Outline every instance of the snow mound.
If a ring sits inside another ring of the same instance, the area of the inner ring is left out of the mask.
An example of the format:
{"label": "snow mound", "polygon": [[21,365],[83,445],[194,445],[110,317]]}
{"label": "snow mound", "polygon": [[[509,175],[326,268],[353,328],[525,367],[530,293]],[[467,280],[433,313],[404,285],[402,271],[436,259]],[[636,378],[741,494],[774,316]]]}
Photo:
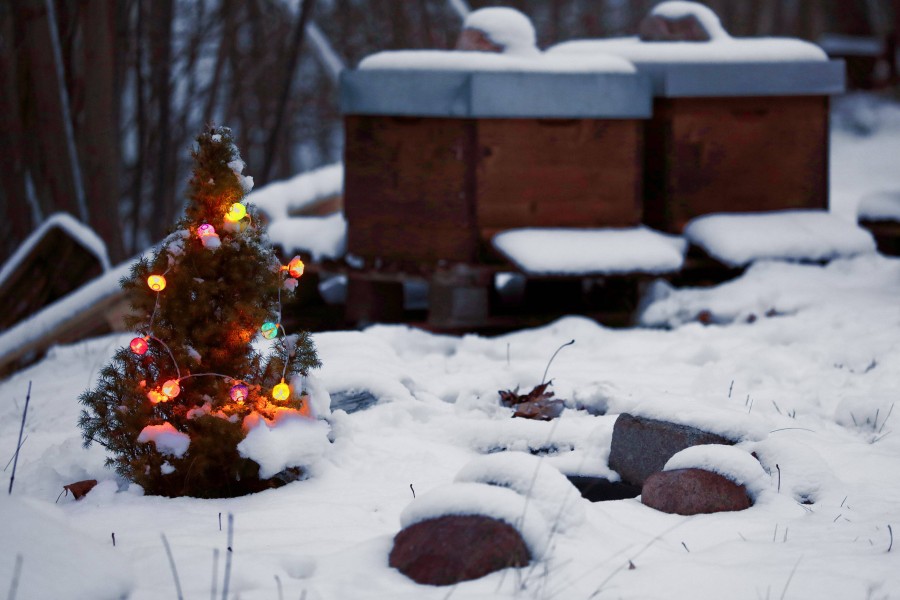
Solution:
{"label": "snow mound", "polygon": [[361,70],[405,70],[511,72],[571,73],[635,73],[636,69],[631,63],[620,57],[607,54],[596,54],[581,57],[540,55],[525,56],[468,51],[414,50],[380,52],[369,56],[362,60],[358,67]]}
{"label": "snow mound", "polygon": [[858,206],[857,216],[859,220],[874,221],[887,221],[900,222],[900,191],[895,190],[893,191],[884,191],[872,193],[863,197]]}
{"label": "snow mound", "polygon": [[748,445],[746,449],[758,456],[760,463],[769,474],[780,478],[780,489],[782,494],[789,494],[798,501],[819,501],[833,487],[839,483],[832,470],[821,454],[808,445],[786,436],[773,435],[763,441]]}
{"label": "snow mound", "polygon": [[585,511],[580,494],[564,475],[541,458],[522,452],[502,452],[479,457],[464,466],[456,476],[455,482],[483,483],[511,489],[533,502],[548,523],[553,523],[559,530],[566,531],[581,525],[585,519]]}
{"label": "snow mound", "polygon": [[745,450],[731,446],[716,444],[708,444],[689,447],[677,453],[669,459],[664,467],[663,471],[694,468],[713,472],[723,476],[740,485],[744,485],[753,500],[771,487],[770,479],[757,460]]}
{"label": "snow mound", "polygon": [[268,236],[272,243],[281,247],[286,254],[309,253],[315,261],[326,259],[337,259],[343,256],[346,248],[347,223],[342,213],[337,213],[324,217],[306,217],[282,218],[274,221],[269,225],[267,230]]}
{"label": "snow mound", "polygon": [[401,526],[405,528],[420,522],[448,515],[480,515],[490,517],[504,522],[518,530],[535,559],[541,559],[547,550],[550,534],[547,524],[539,510],[524,497],[512,490],[480,483],[455,483],[436,488],[417,498],[406,507],[401,514]]}
{"label": "snow mound", "polygon": [[729,266],[740,267],[758,260],[825,261],[875,252],[875,243],[871,234],[855,225],[825,211],[806,210],[757,213],[713,214],[699,217],[689,222],[684,231],[685,237],[692,243],[702,248],[712,257]]}
{"label": "snow mound", "polygon": [[139,434],[137,441],[140,443],[154,443],[158,452],[180,458],[185,454],[189,447],[191,440],[189,435],[179,431],[170,423],[165,422],[159,425],[149,425],[144,427]]}
{"label": "snow mound", "polygon": [[535,30],[531,21],[528,17],[516,9],[505,7],[489,7],[473,11],[464,19],[463,29],[475,29],[483,32],[491,42],[501,47],[505,53],[529,55],[538,53]]}
{"label": "snow mound", "polygon": [[[88,535],[70,528],[64,520],[62,512],[52,505],[23,500],[6,494],[4,489],[0,502],[0,537],[3,541],[3,551],[0,563],[0,580],[11,595],[23,599],[39,599],[64,598],[68,600],[86,600],[127,598],[134,589],[134,575],[127,559],[107,545],[98,544]],[[17,557],[22,557],[17,590],[14,594],[10,586],[14,578]]]}
{"label": "snow mound", "polygon": [[264,419],[247,417],[244,422],[245,428],[249,430],[244,440],[239,443],[237,447],[239,454],[260,464],[260,478],[269,478],[288,468],[312,466],[326,451],[330,444],[328,437],[331,428],[326,422],[309,418],[294,411],[285,410],[279,412],[273,422]]}
{"label": "snow mound", "polygon": [[895,392],[887,393],[882,392],[863,395],[848,395],[839,402],[835,412],[835,420],[839,425],[879,435],[891,429],[885,429],[886,422],[894,411],[896,402],[900,399]]}
{"label": "snow mound", "polygon": [[731,39],[723,27],[719,18],[713,10],[700,3],[681,0],[670,0],[661,3],[653,8],[650,14],[654,16],[664,17],[670,19],[681,19],[686,17],[693,16],[700,22],[713,40]]}
{"label": "snow mound", "polygon": [[506,256],[522,270],[530,274],[600,274],[643,273],[660,274],[678,271],[682,267],[686,245],[681,238],[660,233],[645,227],[619,229],[569,229],[553,228],[509,230],[496,235],[492,241],[494,247]]}

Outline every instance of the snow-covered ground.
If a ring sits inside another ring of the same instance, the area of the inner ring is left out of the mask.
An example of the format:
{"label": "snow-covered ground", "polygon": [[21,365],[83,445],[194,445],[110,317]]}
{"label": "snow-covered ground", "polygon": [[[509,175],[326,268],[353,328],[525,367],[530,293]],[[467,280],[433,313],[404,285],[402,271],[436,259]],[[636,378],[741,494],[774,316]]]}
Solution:
{"label": "snow-covered ground", "polygon": [[[18,599],[178,598],[162,535],[170,546],[185,599],[221,596],[226,570],[228,515],[234,519],[228,598],[244,599],[454,598],[747,598],[891,598],[900,590],[900,539],[893,548],[893,532],[900,534],[900,413],[900,311],[900,260],[869,254],[820,266],[765,262],[752,266],[743,277],[715,288],[675,290],[658,284],[644,313],[644,326],[616,331],[576,317],[495,338],[438,336],[400,326],[374,326],[360,332],[328,332],[314,336],[323,364],[312,383],[336,399],[366,390],[379,401],[363,411],[326,413],[334,440],[309,462],[310,478],[276,490],[228,500],[147,497],[103,468],[103,447],[81,448],[77,395],[92,385],[100,368],[132,335],[113,335],[53,349],[45,360],[0,382],[0,463],[13,456],[29,381],[33,386],[12,495],[0,494],[0,589],[16,589]],[[757,503],[747,511],[685,517],[660,513],[634,499],[592,504],[579,499],[572,513],[585,512],[580,525],[555,528],[542,559],[532,567],[497,573],[452,589],[418,586],[387,565],[391,542],[412,499],[453,482],[477,480],[479,457],[490,452],[542,450],[541,464],[569,473],[613,475],[606,466],[615,415],[625,411],[671,418],[709,428],[751,432],[737,448],[756,453],[768,475],[753,484]],[[858,200],[868,193],[900,188],[900,109],[858,99],[856,107],[838,115],[832,149],[835,213],[852,219]],[[553,391],[569,406],[555,423],[511,418],[512,410],[500,406],[497,391],[539,384],[549,357],[559,345],[574,339],[549,368]],[[85,498],[58,497],[64,485],[92,477],[101,481]],[[713,326],[696,322],[703,311]]]}

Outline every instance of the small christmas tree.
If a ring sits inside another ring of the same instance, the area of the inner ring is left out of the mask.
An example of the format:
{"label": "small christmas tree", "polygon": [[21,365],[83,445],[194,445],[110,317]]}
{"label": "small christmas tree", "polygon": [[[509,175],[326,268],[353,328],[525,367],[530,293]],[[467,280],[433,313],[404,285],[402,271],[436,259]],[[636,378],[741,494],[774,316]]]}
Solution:
{"label": "small christmas tree", "polygon": [[[258,463],[242,456],[237,447],[246,434],[245,426],[290,410],[309,415],[308,398],[299,390],[300,378],[320,364],[308,332],[287,337],[280,323],[281,295],[293,290],[304,266],[298,257],[284,267],[269,246],[254,210],[240,202],[252,186],[252,179],[241,174],[244,166],[228,128],[210,126],[197,138],[198,146],[192,153],[195,164],[184,218],[150,258],[139,260],[121,284],[129,297],[134,312],[127,325],[140,333],[127,348],[120,348],[101,372],[96,388],[83,393],[79,400],[85,407],[79,421],[86,446],[98,441],[112,454],[106,461],[123,477],[141,485],[147,493],[170,496],[231,497],[274,486],[284,479],[260,479]],[[259,335],[273,341],[266,357],[254,350],[253,341]]]}

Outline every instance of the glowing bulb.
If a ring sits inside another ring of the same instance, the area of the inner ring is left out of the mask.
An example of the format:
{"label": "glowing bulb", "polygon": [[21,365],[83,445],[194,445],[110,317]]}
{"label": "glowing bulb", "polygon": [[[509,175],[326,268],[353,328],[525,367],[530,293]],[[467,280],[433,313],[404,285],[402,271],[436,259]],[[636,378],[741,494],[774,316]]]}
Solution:
{"label": "glowing bulb", "polygon": [[138,355],[143,355],[147,352],[149,347],[148,343],[146,339],[142,337],[136,337],[131,340],[130,344],[130,348],[132,352]]}
{"label": "glowing bulb", "polygon": [[294,257],[290,262],[288,266],[288,271],[290,276],[295,278],[299,278],[303,275],[304,271],[304,264],[302,260],[298,257]]}
{"label": "glowing bulb", "polygon": [[272,393],[272,398],[278,401],[282,401],[287,400],[290,394],[290,389],[288,385],[284,383],[283,378],[280,383],[274,386]]}
{"label": "glowing bulb", "polygon": [[166,286],[166,282],[165,278],[161,275],[152,275],[148,277],[147,282],[151,290],[158,292],[162,291]]}
{"label": "glowing bulb", "polygon": [[197,232],[198,235],[201,239],[212,236],[216,234],[215,228],[211,225],[206,222],[198,227]]}
{"label": "glowing bulb", "polygon": [[148,399],[154,404],[162,403],[167,401],[170,399],[165,395],[156,390],[152,390],[147,393]]}
{"label": "glowing bulb", "polygon": [[229,394],[233,401],[239,404],[243,403],[247,398],[249,394],[249,388],[245,383],[240,382],[231,387]]}
{"label": "glowing bulb", "polygon": [[278,324],[271,322],[265,322],[261,327],[261,331],[263,336],[267,339],[274,339],[278,334]]}
{"label": "glowing bulb", "polygon": [[174,380],[168,380],[163,384],[162,388],[162,392],[167,398],[172,399],[178,396],[181,390],[178,381],[173,379]]}
{"label": "glowing bulb", "polygon": [[228,221],[233,222],[237,222],[244,218],[247,213],[246,208],[243,204],[239,203],[233,203],[229,209],[226,213],[224,218]]}

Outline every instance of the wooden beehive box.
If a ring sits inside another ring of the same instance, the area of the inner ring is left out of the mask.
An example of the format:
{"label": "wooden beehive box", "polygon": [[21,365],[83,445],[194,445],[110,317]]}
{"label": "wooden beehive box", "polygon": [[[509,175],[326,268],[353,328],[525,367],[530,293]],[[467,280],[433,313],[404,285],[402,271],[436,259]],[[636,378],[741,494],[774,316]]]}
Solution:
{"label": "wooden beehive box", "polygon": [[341,86],[342,106],[345,116],[345,212],[348,222],[348,253],[367,259],[422,263],[479,261],[484,243],[499,230],[523,227],[586,227],[635,225],[641,221],[643,119],[649,117],[651,105],[649,80],[634,74],[613,73],[480,72],[411,70],[399,71],[360,70],[344,73]]}
{"label": "wooden beehive box", "polygon": [[654,77],[654,117],[646,124],[645,222],[651,227],[679,234],[689,220],[701,215],[722,212],[749,212],[794,209],[828,209],[829,95],[843,90],[843,66],[841,62],[739,63],[637,65]]}

